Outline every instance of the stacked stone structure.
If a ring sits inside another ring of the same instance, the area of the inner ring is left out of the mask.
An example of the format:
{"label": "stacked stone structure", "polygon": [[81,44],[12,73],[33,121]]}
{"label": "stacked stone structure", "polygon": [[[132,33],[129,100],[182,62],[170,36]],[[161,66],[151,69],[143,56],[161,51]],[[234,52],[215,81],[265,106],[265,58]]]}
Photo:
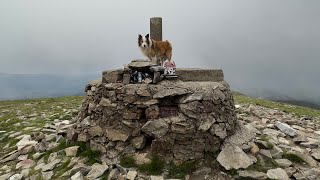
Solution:
{"label": "stacked stone structure", "polygon": [[86,94],[79,112],[75,129],[70,129],[67,135],[69,140],[74,140],[87,142],[92,148],[100,151],[105,154],[107,159],[111,160],[115,160],[123,154],[127,154],[134,153],[138,151],[149,152],[154,155],[160,156],[168,162],[172,161],[183,162],[189,160],[198,159],[203,157],[206,151],[218,151],[225,138],[233,133],[237,122],[233,98],[229,86],[223,79],[223,73],[221,70],[187,69],[177,69],[178,78],[173,80],[163,80],[156,84],[131,84],[123,83],[123,70],[120,69],[103,72],[102,79],[93,81],[88,84],[85,89]]}

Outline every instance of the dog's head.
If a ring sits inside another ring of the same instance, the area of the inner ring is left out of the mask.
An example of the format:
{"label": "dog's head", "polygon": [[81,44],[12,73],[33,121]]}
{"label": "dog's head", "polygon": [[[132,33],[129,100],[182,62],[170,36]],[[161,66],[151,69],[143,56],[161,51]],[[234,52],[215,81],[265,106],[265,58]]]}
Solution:
{"label": "dog's head", "polygon": [[150,38],[149,34],[148,34],[145,36],[143,36],[139,34],[138,39],[138,43],[139,47],[145,49],[151,47],[152,43],[151,39]]}

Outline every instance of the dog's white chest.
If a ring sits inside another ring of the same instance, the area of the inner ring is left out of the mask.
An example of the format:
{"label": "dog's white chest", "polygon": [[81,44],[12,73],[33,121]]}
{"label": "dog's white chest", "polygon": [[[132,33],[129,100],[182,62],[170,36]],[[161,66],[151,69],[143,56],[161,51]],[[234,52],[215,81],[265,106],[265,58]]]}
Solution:
{"label": "dog's white chest", "polygon": [[146,56],[149,57],[151,53],[151,50],[148,48],[140,48],[141,52]]}

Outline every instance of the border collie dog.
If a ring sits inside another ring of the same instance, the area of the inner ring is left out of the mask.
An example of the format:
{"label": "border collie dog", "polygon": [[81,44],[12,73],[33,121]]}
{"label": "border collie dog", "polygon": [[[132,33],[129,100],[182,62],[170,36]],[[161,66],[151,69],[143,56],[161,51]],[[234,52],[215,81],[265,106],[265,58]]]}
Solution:
{"label": "border collie dog", "polygon": [[[150,38],[149,34],[148,34],[145,36],[143,36],[139,34],[138,40],[138,44],[143,54],[149,58],[149,60],[153,62],[154,63],[159,65],[161,61],[161,65],[166,60],[171,61],[172,53],[172,47],[169,41],[157,41]],[[160,62],[157,61],[160,60]]]}

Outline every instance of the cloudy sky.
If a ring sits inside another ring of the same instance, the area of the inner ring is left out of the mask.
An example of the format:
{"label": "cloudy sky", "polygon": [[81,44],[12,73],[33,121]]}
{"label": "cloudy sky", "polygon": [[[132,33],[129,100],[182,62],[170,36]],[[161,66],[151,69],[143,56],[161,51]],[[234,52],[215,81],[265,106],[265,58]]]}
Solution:
{"label": "cloudy sky", "polygon": [[163,38],[170,40],[173,46],[173,59],[179,67],[223,68],[226,79],[234,89],[250,92],[257,92],[272,91],[294,96],[320,99],[320,20],[320,1],[316,0],[303,1],[299,0],[221,0],[217,1],[207,0],[188,1],[184,0],[164,0],[160,1],[152,0],[119,0],[97,1],[70,0],[66,1],[58,0],[47,1],[39,0],[18,1],[4,0],[0,2],[0,73],[60,73],[73,74],[97,72],[107,69],[121,67],[133,59],[143,57],[137,46],[137,35],[149,33],[149,17],[159,16],[163,18]]}

